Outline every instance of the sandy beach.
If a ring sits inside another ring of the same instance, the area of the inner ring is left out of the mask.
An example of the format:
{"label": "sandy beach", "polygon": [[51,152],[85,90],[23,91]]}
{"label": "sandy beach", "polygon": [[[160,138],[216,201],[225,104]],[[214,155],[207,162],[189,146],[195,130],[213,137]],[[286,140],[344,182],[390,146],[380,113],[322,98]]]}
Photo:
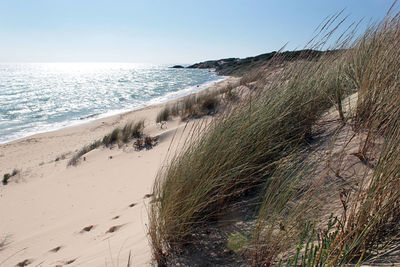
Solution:
{"label": "sandy beach", "polygon": [[[25,261],[33,266],[127,266],[129,255],[133,266],[145,266],[151,264],[151,255],[146,231],[147,217],[146,204],[156,175],[165,160],[167,154],[172,152],[169,148],[176,149],[180,145],[174,135],[185,137],[183,129],[187,122],[183,122],[178,118],[169,121],[162,129],[154,122],[157,114],[165,104],[161,104],[98,120],[81,125],[36,135],[0,145],[0,174],[11,173],[14,168],[20,171],[8,184],[0,186],[0,244],[0,266],[14,266]],[[149,150],[135,151],[132,145],[109,148],[98,148],[85,155],[85,160],[74,166],[67,167],[68,162],[76,151],[95,140],[101,138],[117,127],[122,126],[129,121],[136,121],[145,119],[145,134],[153,137],[158,136],[158,144]],[[236,78],[229,78],[204,90],[216,90],[223,87]]]}

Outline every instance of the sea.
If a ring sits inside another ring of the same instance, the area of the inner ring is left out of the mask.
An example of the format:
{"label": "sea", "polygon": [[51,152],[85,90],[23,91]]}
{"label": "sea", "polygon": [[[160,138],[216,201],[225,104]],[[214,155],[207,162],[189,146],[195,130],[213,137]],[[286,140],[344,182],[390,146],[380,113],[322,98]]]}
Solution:
{"label": "sea", "polygon": [[151,105],[161,103],[199,91],[227,77],[219,76],[214,71],[197,69],[175,69],[162,65],[127,63],[0,63],[0,144],[8,142],[35,134],[59,129],[88,122],[97,119],[145,107]]}

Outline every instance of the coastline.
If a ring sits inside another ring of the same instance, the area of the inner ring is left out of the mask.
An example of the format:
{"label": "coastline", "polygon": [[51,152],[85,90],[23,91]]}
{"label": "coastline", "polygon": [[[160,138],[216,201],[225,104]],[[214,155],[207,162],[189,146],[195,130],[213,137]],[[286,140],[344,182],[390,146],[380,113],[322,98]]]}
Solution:
{"label": "coastline", "polygon": [[186,96],[191,94],[195,94],[212,86],[217,83],[225,80],[229,78],[229,76],[218,76],[217,75],[218,79],[205,82],[196,86],[190,86],[182,89],[178,91],[168,93],[162,96],[157,97],[144,103],[135,104],[131,106],[133,107],[114,110],[110,110],[104,113],[98,113],[86,115],[82,117],[68,120],[60,122],[50,123],[46,126],[42,126],[36,130],[30,130],[24,134],[25,133],[21,133],[15,134],[16,137],[6,141],[0,141],[0,145],[9,143],[15,141],[30,137],[35,135],[59,130],[67,128],[81,125],[92,122],[99,119],[103,119],[108,117],[115,116],[130,112],[139,110],[154,105],[165,104],[169,102]]}
{"label": "coastline", "polygon": [[[146,206],[147,200],[146,195],[150,193],[155,176],[169,153],[178,147],[178,141],[172,144],[174,135],[181,135],[184,141],[186,123],[177,118],[170,120],[162,130],[155,121],[158,112],[164,107],[182,99],[182,97],[161,104],[153,105],[136,110],[98,119],[82,124],[44,133],[37,134],[0,145],[0,175],[16,169],[20,170],[19,174],[11,180],[10,184],[0,186],[0,210],[3,218],[0,222],[0,243],[3,238],[6,242],[5,248],[0,251],[0,258],[6,260],[4,264],[13,266],[27,259],[36,264],[53,265],[63,265],[72,260],[75,265],[85,265],[100,266],[106,264],[126,264],[130,252],[135,266],[149,265],[151,256],[146,234],[147,212]],[[96,149],[85,155],[86,160],[75,167],[66,167],[68,161],[77,150],[130,121],[136,121],[145,119],[144,134],[159,137],[159,143],[150,150],[135,151],[132,147]],[[198,92],[203,92],[217,90],[238,79],[230,77]],[[93,226],[89,232],[81,230],[88,226]],[[55,252],[50,252],[56,247],[62,247]]]}

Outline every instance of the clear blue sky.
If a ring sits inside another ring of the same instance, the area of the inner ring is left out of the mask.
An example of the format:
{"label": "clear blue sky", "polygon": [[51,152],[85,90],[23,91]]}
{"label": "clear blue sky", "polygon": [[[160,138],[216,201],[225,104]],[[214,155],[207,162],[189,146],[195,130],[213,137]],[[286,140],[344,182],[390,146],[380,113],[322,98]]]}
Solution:
{"label": "clear blue sky", "polygon": [[233,0],[97,0],[0,0],[0,62],[43,62],[78,61],[176,63],[190,63],[203,60],[227,57],[246,57],[276,50],[289,41],[288,49],[301,48],[312,36],[315,29],[325,17],[346,8],[345,13],[350,15],[349,21],[356,21],[365,17],[365,22],[381,20],[393,2],[388,0]]}

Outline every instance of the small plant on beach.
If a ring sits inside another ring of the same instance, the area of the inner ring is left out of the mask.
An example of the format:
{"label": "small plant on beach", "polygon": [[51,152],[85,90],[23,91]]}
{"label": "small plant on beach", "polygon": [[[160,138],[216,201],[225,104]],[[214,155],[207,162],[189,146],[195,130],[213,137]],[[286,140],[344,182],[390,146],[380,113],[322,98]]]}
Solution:
{"label": "small plant on beach", "polygon": [[134,145],[135,150],[139,151],[145,148],[147,149],[151,149],[152,147],[156,145],[157,139],[156,137],[146,136],[144,138],[140,138],[135,141],[133,145]]}
{"label": "small plant on beach", "polygon": [[2,181],[3,185],[7,185],[10,178],[17,175],[20,171],[16,169],[14,169],[11,174],[9,173],[4,174],[3,177]]}
{"label": "small plant on beach", "polygon": [[68,153],[65,153],[61,155],[56,157],[55,162],[62,160],[64,160],[66,158],[67,154]]}
{"label": "small plant on beach", "polygon": [[144,140],[140,138],[141,139],[137,139],[134,143],[133,145],[135,149],[135,150],[139,151],[144,148]]}
{"label": "small plant on beach", "polygon": [[140,121],[135,123],[131,122],[128,123],[122,128],[121,133],[121,138],[123,143],[127,143],[128,142],[133,138],[140,138],[143,134],[144,125],[144,121],[142,120]]}
{"label": "small plant on beach", "polygon": [[8,181],[11,177],[12,176],[8,173],[7,173],[3,175],[3,180],[2,181],[3,185],[5,185],[9,182]]}
{"label": "small plant on beach", "polygon": [[155,138],[149,137],[151,136],[146,136],[144,139],[144,143],[147,148],[152,148],[154,146],[155,142]]}
{"label": "small plant on beach", "polygon": [[102,144],[102,142],[98,140],[93,142],[89,145],[85,146],[74,155],[70,160],[67,165],[68,166],[75,166],[78,162],[81,157],[82,156],[95,149],[101,146]]}
{"label": "small plant on beach", "polygon": [[102,142],[104,146],[108,147],[116,143],[118,140],[120,136],[120,131],[122,131],[118,128],[115,128],[111,133],[103,137]]}
{"label": "small plant on beach", "polygon": [[171,113],[170,111],[170,107],[169,106],[165,106],[157,115],[156,119],[156,123],[160,123],[168,121]]}

